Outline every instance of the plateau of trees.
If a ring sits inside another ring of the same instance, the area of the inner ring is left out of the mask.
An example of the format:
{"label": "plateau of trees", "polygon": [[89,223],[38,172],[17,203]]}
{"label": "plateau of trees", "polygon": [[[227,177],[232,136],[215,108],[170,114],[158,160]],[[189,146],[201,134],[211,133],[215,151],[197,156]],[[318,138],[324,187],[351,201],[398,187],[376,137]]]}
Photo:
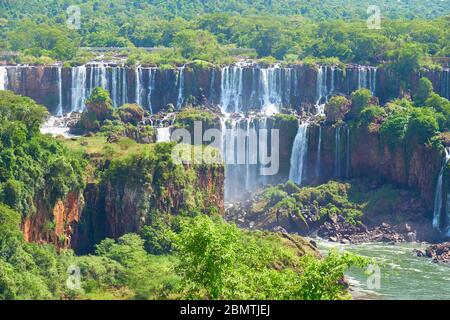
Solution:
{"label": "plateau of trees", "polygon": [[[6,1],[3,5],[5,9],[0,15],[0,41],[3,47],[22,52],[17,62],[44,64],[54,60],[60,60],[75,64],[84,62],[88,53],[77,50],[78,46],[89,47],[110,47],[125,48],[153,47],[170,48],[150,54],[136,50],[132,62],[156,63],[161,64],[180,64],[188,60],[199,59],[222,64],[238,54],[241,47],[253,50],[244,54],[256,58],[269,58],[294,62],[312,57],[316,59],[335,58],[341,61],[377,65],[386,64],[401,75],[425,65],[431,65],[430,56],[448,57],[449,22],[450,5],[444,1],[416,1],[384,2],[386,9],[383,13],[382,29],[369,31],[366,24],[366,15],[355,14],[364,6],[359,3],[355,5],[352,1],[330,0],[323,4],[316,1],[306,3],[293,1],[292,6],[281,5],[282,1],[258,2],[254,4],[247,1],[229,2],[217,6],[210,1],[194,2],[190,1],[164,2],[145,1],[131,2],[117,0],[103,1],[80,1],[81,15],[81,30],[68,30],[67,25],[66,1],[35,1],[35,5],[18,1]],[[425,17],[434,19],[395,20],[399,18],[412,18]],[[343,8],[354,7],[358,9],[348,10]]]}

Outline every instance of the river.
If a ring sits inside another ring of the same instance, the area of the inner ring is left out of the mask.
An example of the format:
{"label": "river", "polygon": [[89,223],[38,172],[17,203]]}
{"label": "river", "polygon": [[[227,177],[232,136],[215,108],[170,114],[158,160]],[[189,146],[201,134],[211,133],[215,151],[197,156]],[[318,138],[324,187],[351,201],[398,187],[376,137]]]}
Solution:
{"label": "river", "polygon": [[363,270],[354,268],[350,269],[346,274],[347,278],[350,283],[352,291],[356,292],[353,298],[393,300],[450,300],[450,265],[433,263],[430,259],[417,257],[413,251],[415,249],[424,249],[425,245],[414,243],[390,245],[390,244],[379,243],[355,245],[346,245],[333,243],[315,239],[321,252],[325,254],[332,248],[336,248],[339,250],[345,250],[365,257],[374,258],[379,266],[380,275],[378,287],[376,281],[368,281],[368,277]]}

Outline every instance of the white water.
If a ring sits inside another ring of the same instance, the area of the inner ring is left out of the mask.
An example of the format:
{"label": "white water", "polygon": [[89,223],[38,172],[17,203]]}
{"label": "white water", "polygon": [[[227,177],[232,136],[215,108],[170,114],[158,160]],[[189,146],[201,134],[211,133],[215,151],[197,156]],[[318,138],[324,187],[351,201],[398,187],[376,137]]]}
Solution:
{"label": "white water", "polygon": [[72,103],[71,110],[74,111],[82,111],[84,108],[84,102],[87,98],[87,94],[88,94],[86,86],[87,70],[86,66],[79,66],[77,67],[73,67],[71,71],[72,78],[71,85],[72,89],[71,102]]}
{"label": "white water", "polygon": [[170,127],[165,127],[161,128],[157,128],[157,143],[166,142],[170,142],[171,140],[171,136]]}
{"label": "white water", "polygon": [[239,65],[235,66],[227,66],[221,69],[221,96],[220,103],[223,113],[232,112],[238,112],[241,110],[241,106],[243,90],[243,68]]}
{"label": "white water", "polygon": [[346,245],[333,243],[319,239],[314,239],[323,255],[327,255],[330,250],[346,251],[366,257],[374,259],[379,267],[379,286],[376,285],[375,277],[369,277],[364,270],[357,268],[352,268],[346,272],[346,277],[350,284],[350,288],[357,293],[356,298],[391,300],[389,299],[410,300],[445,300],[450,299],[450,288],[449,283],[450,265],[443,263],[432,263],[429,259],[417,256],[412,250],[417,249],[425,250],[426,245],[415,243],[408,243],[392,245],[387,243],[374,243],[355,245]]}
{"label": "white water", "polygon": [[268,68],[260,68],[260,83],[262,94],[262,112],[268,115],[272,115],[278,113],[279,109],[282,104],[281,79],[281,70],[278,66]]}
{"label": "white water", "polygon": [[304,164],[307,152],[307,135],[308,123],[306,122],[300,124],[297,134],[294,141],[290,163],[289,179],[299,185],[303,184],[302,183]]}
{"label": "white water", "polygon": [[182,106],[184,102],[184,93],[185,73],[185,66],[182,67],[178,69],[178,95],[176,108],[179,110]]}
{"label": "white water", "polygon": [[267,176],[262,174],[263,160],[268,156],[269,138],[270,131],[267,126],[268,122],[266,117],[251,117],[236,119],[221,117],[221,154],[226,166],[225,173],[225,200],[241,199],[249,192],[254,191],[268,183]]}
{"label": "white water", "polygon": [[135,70],[136,83],[135,88],[135,101],[138,105],[142,106],[142,99],[141,101],[142,93],[142,69],[141,67],[137,67]]}
{"label": "white water", "polygon": [[377,68],[364,66],[359,66],[358,69],[358,89],[365,88],[370,90],[373,96],[376,92],[376,84]]}
{"label": "white water", "polygon": [[[447,164],[450,160],[450,155],[449,151],[445,148],[445,157],[438,177],[435,194],[434,208],[433,219],[433,228],[440,229],[444,232],[447,232],[447,235],[450,234],[448,228],[448,224],[445,229],[441,229],[442,214],[443,208],[442,209],[443,201],[443,177],[445,169]],[[447,224],[450,222],[447,212]]]}
{"label": "white water", "polygon": [[63,114],[63,101],[62,82],[62,68],[60,67],[58,67],[58,95],[59,99],[57,113],[58,116],[62,116]]}
{"label": "white water", "polygon": [[8,84],[8,77],[7,68],[5,67],[1,67],[0,65],[0,90],[7,90]]}
{"label": "white water", "polygon": [[155,70],[151,68],[149,69],[148,70],[148,75],[149,80],[148,93],[147,99],[148,103],[148,108],[151,114],[153,114],[152,96],[154,89],[155,91],[156,77],[156,70]]}
{"label": "white water", "polygon": [[66,138],[71,138],[76,136],[69,134],[70,129],[66,124],[63,117],[55,117],[51,116],[53,117],[49,117],[47,121],[41,126],[40,132],[43,134],[49,134],[55,137],[58,136],[62,136]]}
{"label": "white water", "polygon": [[[329,98],[335,91],[335,75],[336,69],[334,66],[328,67],[330,66],[320,66],[317,70],[316,94],[316,106],[318,115],[324,115],[324,108]],[[329,71],[331,75],[330,83],[330,87],[328,87],[328,75]]]}

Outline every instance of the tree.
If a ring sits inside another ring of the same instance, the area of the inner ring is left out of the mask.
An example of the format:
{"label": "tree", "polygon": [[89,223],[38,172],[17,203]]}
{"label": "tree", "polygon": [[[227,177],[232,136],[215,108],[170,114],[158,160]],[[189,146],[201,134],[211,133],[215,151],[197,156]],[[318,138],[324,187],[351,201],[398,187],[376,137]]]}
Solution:
{"label": "tree", "polygon": [[427,78],[426,77],[422,77],[419,81],[419,82],[416,94],[414,96],[414,103],[418,106],[424,106],[426,100],[430,97],[433,92],[433,85],[431,81]]}
{"label": "tree", "polygon": [[203,293],[209,298],[216,299],[220,298],[225,285],[225,279],[233,271],[233,264],[236,258],[233,247],[238,237],[238,231],[235,226],[222,223],[214,224],[210,218],[200,215],[192,220],[191,223],[182,223],[180,233],[176,239],[176,244],[180,261],[178,265],[178,270],[184,275],[186,283],[190,288],[192,293]]}
{"label": "tree", "polygon": [[363,109],[368,107],[372,98],[372,96],[371,92],[367,89],[360,89],[352,93],[352,97],[351,108],[350,114],[354,117],[358,117],[360,113]]}
{"label": "tree", "polygon": [[423,49],[422,46],[416,43],[404,43],[400,48],[389,51],[387,54],[389,61],[387,65],[389,69],[393,70],[399,79],[406,82],[410,74],[419,72],[421,61],[424,57]]}
{"label": "tree", "polygon": [[344,120],[346,114],[350,111],[350,107],[351,103],[346,97],[342,96],[333,96],[328,102],[325,107],[325,113],[327,121],[332,122],[332,123]]}
{"label": "tree", "polygon": [[184,58],[195,59],[210,61],[214,61],[219,57],[220,53],[219,45],[217,41],[216,37],[207,31],[199,30],[185,30],[176,34],[172,42],[173,46],[180,50]]}

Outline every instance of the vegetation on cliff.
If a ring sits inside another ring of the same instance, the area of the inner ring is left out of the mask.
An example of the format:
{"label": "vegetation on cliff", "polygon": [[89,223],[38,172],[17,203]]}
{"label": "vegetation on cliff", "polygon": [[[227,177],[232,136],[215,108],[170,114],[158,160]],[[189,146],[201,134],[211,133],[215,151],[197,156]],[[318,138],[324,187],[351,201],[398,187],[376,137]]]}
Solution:
{"label": "vegetation on cliff", "polygon": [[[331,181],[321,185],[300,188],[290,181],[276,186],[270,186],[255,195],[253,199],[242,204],[238,204],[227,212],[227,219],[240,224],[241,217],[245,221],[242,227],[250,226],[257,229],[273,230],[281,227],[289,232],[307,235],[316,231],[325,223],[332,223],[343,222],[348,225],[356,227],[363,224],[370,227],[377,226],[382,223],[397,224],[405,221],[423,218],[425,211],[423,204],[416,193],[403,189],[399,189],[389,184],[380,184],[375,181],[363,180],[352,180],[345,182]],[[240,216],[242,211],[246,212],[245,218]],[[410,204],[405,206],[406,201]]]}
{"label": "vegetation on cliff", "polygon": [[368,29],[366,20],[371,15],[364,11],[372,4],[368,0],[364,5],[357,1],[328,0],[324,3],[315,1],[298,3],[289,7],[278,1],[254,3],[218,5],[212,3],[179,1],[176,5],[170,2],[152,3],[129,3],[118,0],[104,2],[86,1],[76,3],[81,8],[80,29],[75,32],[67,28],[66,21],[74,16],[66,11],[68,4],[63,1],[41,1],[32,5],[21,1],[7,2],[0,15],[0,46],[22,52],[16,61],[26,63],[48,63],[55,59],[75,64],[86,62],[86,52],[77,51],[77,47],[164,47],[170,49],[149,53],[141,51],[133,52],[129,64],[133,64],[139,61],[144,64],[173,65],[195,60],[223,63],[230,62],[236,56],[262,57],[263,61],[284,60],[290,63],[312,58],[336,58],[343,62],[385,64],[403,78],[410,72],[430,63],[429,56],[448,56],[448,18],[436,18],[450,14],[447,1],[421,1],[384,2],[380,4],[382,18],[397,19],[402,17],[433,16],[435,20],[383,20],[381,29]]}
{"label": "vegetation on cliff", "polygon": [[0,160],[0,202],[5,204],[18,211],[24,216],[31,215],[37,211],[35,206],[37,198],[41,198],[50,207],[54,206],[57,200],[64,199],[70,191],[76,191],[84,189],[84,170],[85,162],[71,152],[62,144],[47,136],[40,134],[39,129],[47,113],[46,109],[28,98],[19,96],[7,91],[0,91],[0,141],[1,145]]}

